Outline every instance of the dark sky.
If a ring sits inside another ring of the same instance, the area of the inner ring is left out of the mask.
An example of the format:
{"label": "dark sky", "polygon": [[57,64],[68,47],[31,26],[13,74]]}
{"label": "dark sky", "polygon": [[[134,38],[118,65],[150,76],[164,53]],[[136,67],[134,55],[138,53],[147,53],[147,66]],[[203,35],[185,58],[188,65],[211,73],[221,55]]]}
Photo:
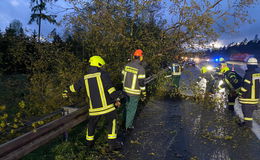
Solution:
{"label": "dark sky", "polygon": [[[0,30],[4,32],[5,29],[9,24],[12,20],[16,19],[22,22],[23,26],[29,34],[33,32],[34,29],[37,30],[37,27],[35,23],[31,25],[27,25],[30,17],[31,10],[30,12],[30,0],[0,0]],[[260,8],[260,4],[258,3],[254,8],[250,8],[249,12],[251,17],[251,18],[255,18],[256,22],[252,24],[244,24],[240,26],[239,32],[235,33],[230,33],[222,34],[218,41],[219,42],[213,42],[215,47],[220,46],[218,45],[228,44],[232,42],[240,42],[246,38],[250,40],[254,38],[256,34],[260,34],[260,18],[259,14]],[[44,36],[47,36],[54,28],[58,28],[58,31],[61,35],[63,30],[58,27],[50,24],[46,22],[43,22],[42,32]],[[49,11],[50,14],[63,10],[62,7],[66,7],[67,5],[63,0],[59,0],[59,1],[55,3],[53,7],[54,9],[58,11]],[[58,19],[59,20],[63,17],[59,16]],[[58,15],[62,15],[62,12],[61,14]]]}
{"label": "dark sky", "polygon": [[255,22],[251,24],[242,24],[239,28],[239,32],[235,33],[228,33],[224,34],[220,37],[220,41],[222,41],[222,43],[227,44],[233,42],[240,42],[244,40],[246,37],[249,41],[250,40],[254,39],[256,34],[258,34],[260,37],[260,13],[259,15],[260,9],[260,4],[258,3],[255,7],[251,8],[250,7],[249,13],[251,18],[255,19]]}

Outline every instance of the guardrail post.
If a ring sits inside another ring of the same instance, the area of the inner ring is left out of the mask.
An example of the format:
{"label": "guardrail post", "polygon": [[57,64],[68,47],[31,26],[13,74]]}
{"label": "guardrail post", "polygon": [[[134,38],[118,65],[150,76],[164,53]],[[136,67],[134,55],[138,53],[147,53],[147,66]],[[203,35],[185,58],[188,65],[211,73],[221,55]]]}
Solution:
{"label": "guardrail post", "polygon": [[[65,116],[69,114],[78,110],[78,108],[65,106],[64,108],[63,106],[63,110],[62,115]],[[64,134],[64,140],[67,141],[68,141],[68,131],[65,131]]]}
{"label": "guardrail post", "polygon": [[[63,106],[64,111],[63,109],[62,116],[65,116],[69,114],[69,110],[66,110]],[[66,130],[63,135],[64,135],[64,140],[67,141],[68,141],[68,131]]]}

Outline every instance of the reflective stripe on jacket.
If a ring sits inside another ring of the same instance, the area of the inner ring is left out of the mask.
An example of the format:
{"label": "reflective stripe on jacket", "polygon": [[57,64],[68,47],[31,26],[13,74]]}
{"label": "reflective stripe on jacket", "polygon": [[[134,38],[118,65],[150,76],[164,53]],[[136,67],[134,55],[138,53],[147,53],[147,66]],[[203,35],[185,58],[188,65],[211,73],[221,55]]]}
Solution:
{"label": "reflective stripe on jacket", "polygon": [[[237,91],[237,93],[242,84],[242,77],[234,71],[229,71],[231,70],[227,71],[224,74],[224,85],[225,85],[224,87],[228,87],[228,89],[232,91]],[[223,86],[221,86],[222,89]]]}
{"label": "reflective stripe on jacket", "polygon": [[248,69],[245,74],[245,75],[242,87],[241,88],[241,92],[242,94],[240,98],[239,97],[239,102],[242,104],[258,104],[259,100],[259,96],[260,82],[260,73],[258,72],[254,69]]}
{"label": "reflective stripe on jacket", "polygon": [[123,77],[123,88],[126,93],[130,96],[139,95],[142,93],[140,92],[145,92],[146,88],[145,89],[144,79],[146,78],[145,71],[142,65],[141,65],[139,60],[133,60],[133,61],[127,64],[122,71]]}
{"label": "reflective stripe on jacket", "polygon": [[73,84],[69,87],[71,92],[77,92],[83,89],[86,91],[87,96],[89,99],[89,115],[92,116],[102,115],[111,112],[115,110],[114,102],[116,98],[116,90],[113,86],[108,73],[104,71],[97,67],[90,67],[89,70],[84,77],[74,84]]}
{"label": "reflective stripe on jacket", "polygon": [[230,71],[227,71],[224,73],[224,77],[223,81],[224,81],[223,85],[219,86],[219,89],[226,88],[230,90],[228,91],[234,91],[239,92],[239,90],[242,84],[242,77],[238,74],[236,72],[232,71],[228,70]]}

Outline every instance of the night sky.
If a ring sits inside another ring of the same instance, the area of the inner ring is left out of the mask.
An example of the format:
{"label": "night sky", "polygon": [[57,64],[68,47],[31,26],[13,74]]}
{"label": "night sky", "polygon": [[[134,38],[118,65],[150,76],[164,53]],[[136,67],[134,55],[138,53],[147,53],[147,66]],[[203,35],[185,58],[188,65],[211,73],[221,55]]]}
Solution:
{"label": "night sky", "polygon": [[[8,25],[15,19],[16,19],[22,22],[23,26],[28,34],[32,33],[34,29],[37,31],[37,27],[35,23],[31,25],[28,24],[31,12],[30,9],[30,0],[0,0],[0,30],[3,32]],[[258,3],[254,8],[250,8],[249,11],[251,18],[255,19],[256,22],[252,24],[244,24],[240,26],[239,31],[238,33],[222,34],[218,41],[219,42],[213,42],[215,47],[223,45],[223,44],[226,45],[232,42],[240,42],[246,38],[249,40],[254,39],[254,38],[257,33],[260,37],[260,18],[259,14],[260,8],[260,4]],[[53,9],[54,7],[55,9],[56,10],[52,9],[49,10],[49,14],[55,14],[60,13],[56,20],[61,20],[64,13],[64,12],[59,13],[61,11],[69,5],[62,0],[57,1],[59,2],[54,3]],[[44,36],[46,36],[55,28],[57,28],[58,33],[62,35],[62,29],[63,28],[52,25],[45,21],[43,21],[43,25],[42,32]]]}

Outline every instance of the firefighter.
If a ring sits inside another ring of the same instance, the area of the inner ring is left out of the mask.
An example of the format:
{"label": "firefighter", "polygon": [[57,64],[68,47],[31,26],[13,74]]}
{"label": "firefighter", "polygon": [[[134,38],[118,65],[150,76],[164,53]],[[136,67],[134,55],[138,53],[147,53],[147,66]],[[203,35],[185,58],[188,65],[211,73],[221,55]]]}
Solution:
{"label": "firefighter", "polygon": [[253,115],[253,111],[257,109],[257,105],[259,102],[259,98],[260,78],[260,73],[257,71],[256,70],[258,63],[256,58],[249,58],[247,62],[247,70],[246,70],[243,82],[241,89],[241,95],[239,98],[239,102],[241,103],[242,107],[242,111],[244,115],[244,122],[242,123],[240,123],[240,125],[244,125],[248,127],[251,127],[253,118],[252,115]]}
{"label": "firefighter", "polygon": [[118,141],[116,141],[117,137],[116,129],[117,125],[116,112],[116,107],[120,107],[120,100],[118,99],[119,91],[116,91],[115,87],[113,86],[108,73],[101,68],[105,65],[105,61],[99,56],[92,56],[89,60],[90,65],[89,69],[85,75],[75,83],[69,86],[68,89],[63,92],[63,98],[67,98],[69,92],[75,92],[86,91],[86,96],[89,100],[89,115],[86,133],[87,146],[92,147],[94,144],[94,134],[96,126],[98,122],[102,116],[106,119],[107,123],[106,127],[108,131],[108,142],[111,150],[120,148]]}
{"label": "firefighter", "polygon": [[219,89],[226,88],[228,92],[228,109],[233,112],[234,111],[235,99],[237,98],[242,82],[242,77],[234,71],[231,71],[229,67],[227,65],[220,70],[221,73],[223,73],[223,84],[219,86]]}
{"label": "firefighter", "polygon": [[137,49],[134,53],[133,56],[133,60],[127,64],[125,66],[123,70],[122,69],[123,79],[123,90],[125,91],[129,98],[126,104],[124,118],[125,116],[125,128],[126,130],[133,129],[133,122],[137,108],[140,97],[141,94],[142,96],[141,100],[144,100],[146,97],[146,89],[144,81],[146,77],[144,68],[141,64],[141,63],[143,59],[143,52],[141,49]]}
{"label": "firefighter", "polygon": [[202,66],[201,70],[200,70],[202,74],[206,73],[207,71],[207,67],[206,66]]}
{"label": "firefighter", "polygon": [[222,56],[220,59],[219,57],[219,62],[220,62],[216,68],[216,73],[218,77],[224,76],[222,75],[225,73],[221,73],[224,71],[220,69],[223,69],[221,68],[227,67],[227,63],[226,63],[224,58]]}

